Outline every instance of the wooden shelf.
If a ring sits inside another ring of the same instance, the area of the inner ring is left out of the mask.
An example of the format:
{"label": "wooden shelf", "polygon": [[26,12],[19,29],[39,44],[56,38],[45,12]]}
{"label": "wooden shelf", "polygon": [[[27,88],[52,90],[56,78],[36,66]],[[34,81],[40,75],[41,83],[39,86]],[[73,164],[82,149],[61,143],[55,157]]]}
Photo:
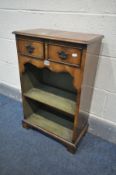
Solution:
{"label": "wooden shelf", "polygon": [[26,122],[31,125],[33,126],[37,126],[35,127],[39,129],[41,128],[46,131],[56,135],[59,137],[61,137],[66,140],[70,142],[72,142],[73,127],[73,123],[70,121],[59,117],[52,113],[44,111],[45,110],[39,110],[39,112],[38,113],[34,113],[27,118],[25,119],[25,123]]}
{"label": "wooden shelf", "polygon": [[47,92],[43,90],[35,88],[30,89],[27,93],[22,94],[25,96],[32,99],[45,104],[58,109],[64,112],[68,113],[72,115],[74,115],[76,110],[76,102],[73,101],[67,98],[61,97],[49,92]]}

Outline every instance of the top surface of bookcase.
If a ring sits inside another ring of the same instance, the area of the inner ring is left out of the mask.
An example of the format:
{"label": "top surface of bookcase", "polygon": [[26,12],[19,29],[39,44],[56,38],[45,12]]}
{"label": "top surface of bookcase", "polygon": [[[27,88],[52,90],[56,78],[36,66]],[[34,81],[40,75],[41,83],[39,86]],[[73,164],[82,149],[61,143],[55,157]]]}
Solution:
{"label": "top surface of bookcase", "polygon": [[103,38],[103,35],[95,34],[82,33],[76,32],[61,31],[57,30],[45,29],[30,29],[30,30],[14,31],[13,33],[26,36],[38,37],[39,38],[52,39],[62,41],[62,40],[64,41],[78,43],[85,44],[89,44],[96,41],[97,40],[99,40]]}

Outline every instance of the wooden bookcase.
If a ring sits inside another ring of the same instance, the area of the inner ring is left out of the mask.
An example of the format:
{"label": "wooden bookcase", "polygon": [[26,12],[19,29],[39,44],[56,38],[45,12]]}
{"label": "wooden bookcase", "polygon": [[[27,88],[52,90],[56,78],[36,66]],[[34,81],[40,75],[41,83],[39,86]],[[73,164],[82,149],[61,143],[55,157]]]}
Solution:
{"label": "wooden bookcase", "polygon": [[28,128],[35,128],[44,133],[58,140],[64,144],[70,152],[75,152],[77,144],[82,137],[86,133],[88,126],[88,122],[87,117],[83,117],[79,115],[79,111],[83,74],[85,65],[85,61],[90,55],[94,54],[99,55],[100,46],[103,36],[99,35],[68,32],[52,30],[42,29],[36,29],[32,30],[20,31],[15,31],[17,47],[20,75],[22,94],[24,117],[23,122],[23,127]]}

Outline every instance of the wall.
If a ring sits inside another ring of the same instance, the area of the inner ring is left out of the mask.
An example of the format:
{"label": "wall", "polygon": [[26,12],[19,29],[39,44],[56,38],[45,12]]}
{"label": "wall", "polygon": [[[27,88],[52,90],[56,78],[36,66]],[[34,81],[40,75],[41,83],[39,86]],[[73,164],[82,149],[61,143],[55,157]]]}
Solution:
{"label": "wall", "polygon": [[[5,1],[0,0],[0,82],[16,88],[20,90],[20,85],[19,78],[17,62],[17,56],[15,43],[14,36],[11,31],[17,30],[33,28],[44,28],[59,29],[63,30],[84,32],[102,34],[105,36],[103,42],[100,54],[100,58],[94,87],[92,87],[92,78],[90,68],[91,63],[94,69],[94,62],[92,59],[87,65],[86,74],[86,80],[84,84],[84,91],[85,97],[82,101],[81,107],[85,112],[89,112],[93,116],[109,122],[116,123],[116,65],[116,4],[116,0],[99,0],[95,1],[91,0],[64,0],[60,1],[56,0],[29,0],[3,0]],[[88,109],[87,102],[90,96],[92,88],[94,91],[92,99],[91,107],[92,108]]]}

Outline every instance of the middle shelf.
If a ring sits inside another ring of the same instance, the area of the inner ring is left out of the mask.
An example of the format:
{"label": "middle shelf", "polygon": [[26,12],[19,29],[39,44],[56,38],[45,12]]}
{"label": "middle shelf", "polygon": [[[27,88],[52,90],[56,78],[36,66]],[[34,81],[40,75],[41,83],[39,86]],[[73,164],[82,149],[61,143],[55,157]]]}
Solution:
{"label": "middle shelf", "polygon": [[27,92],[23,94],[24,96],[37,101],[45,104],[58,109],[69,114],[74,115],[76,110],[76,102],[70,99],[63,97],[57,95],[50,92],[48,92],[44,90],[37,88],[31,88],[31,89],[27,91]]}

